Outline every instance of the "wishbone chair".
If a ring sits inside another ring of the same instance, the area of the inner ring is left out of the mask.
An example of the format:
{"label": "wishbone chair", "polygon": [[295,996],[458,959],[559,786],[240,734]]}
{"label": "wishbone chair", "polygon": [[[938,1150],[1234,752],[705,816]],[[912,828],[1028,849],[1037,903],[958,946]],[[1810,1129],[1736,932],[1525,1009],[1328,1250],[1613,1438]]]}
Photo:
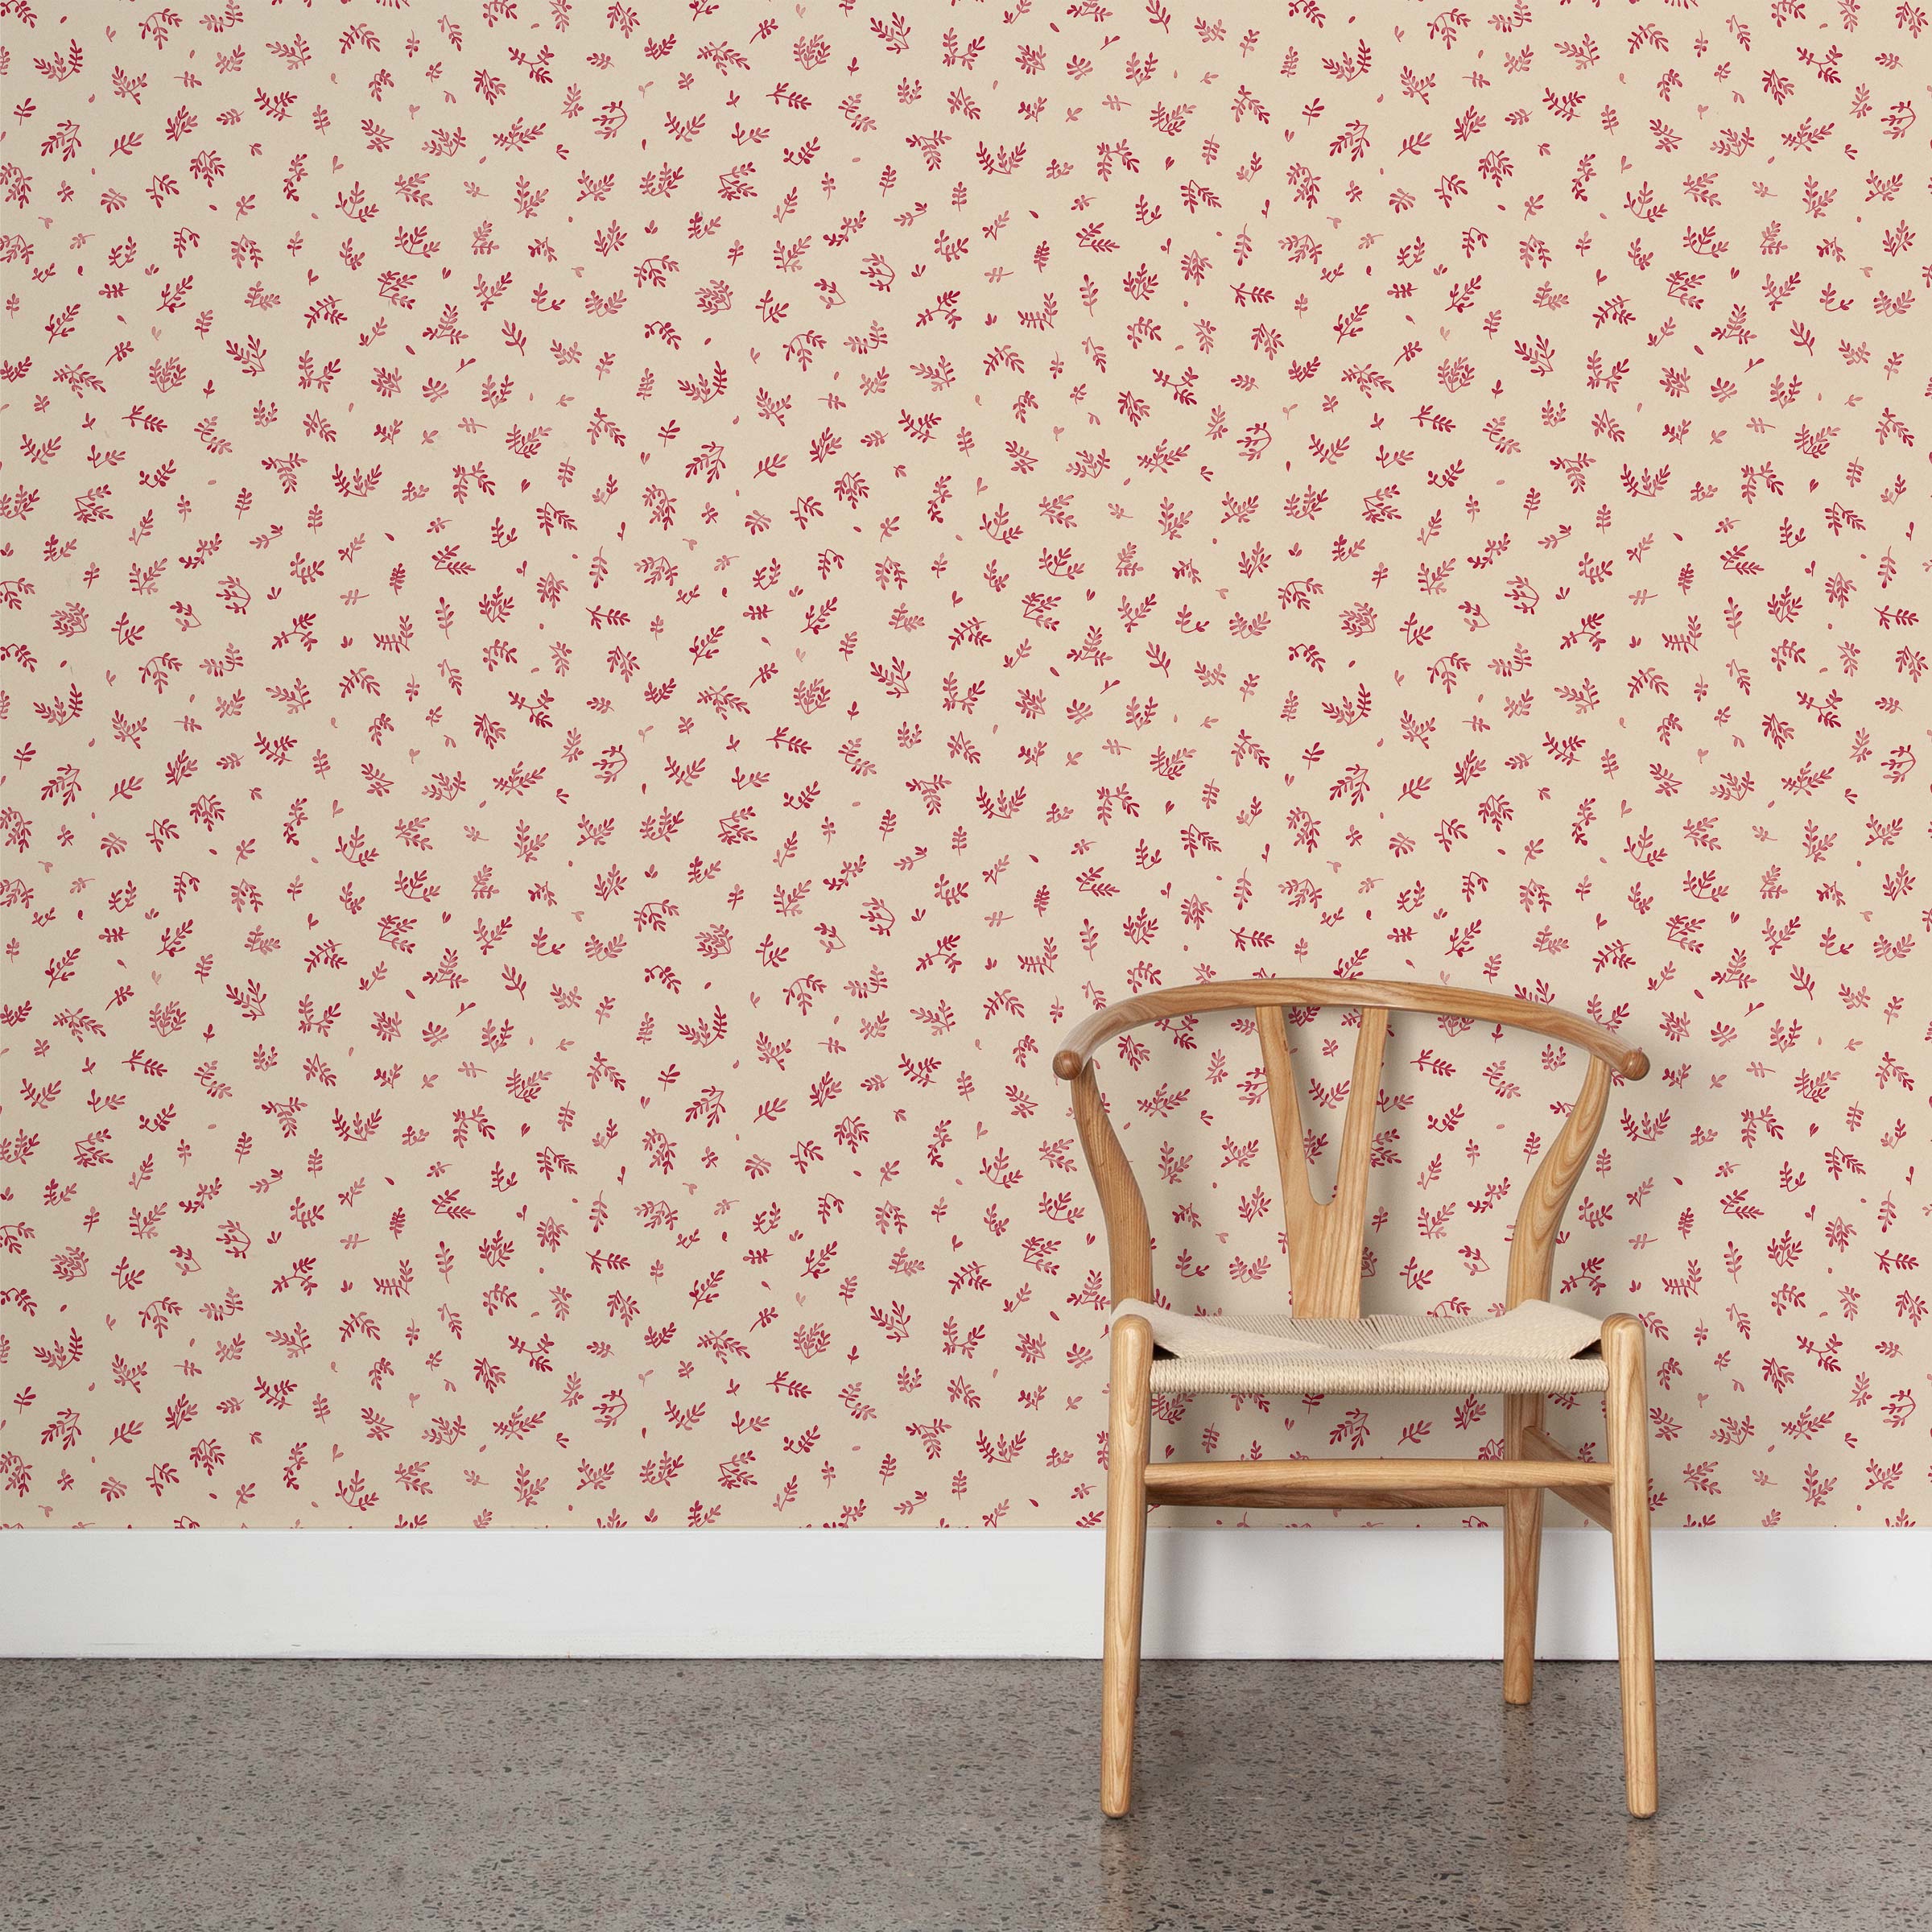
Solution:
{"label": "wishbone chair", "polygon": [[[1422,983],[1300,979],[1224,981],[1154,989],[1092,1013],[1073,1026],[1053,1064],[1067,1082],[1107,1233],[1113,1305],[1104,1581],[1101,1803],[1109,1817],[1129,1809],[1148,1507],[1162,1503],[1241,1507],[1505,1509],[1504,1699],[1525,1704],[1532,1695],[1543,1491],[1551,1489],[1612,1535],[1627,1806],[1639,1818],[1655,1812],[1657,1787],[1644,1328],[1629,1314],[1608,1316],[1593,1350],[1566,1358],[1426,1352],[1431,1334],[1473,1324],[1360,1315],[1364,1212],[1383,1052],[1390,1010],[1453,1016],[1528,1029],[1590,1054],[1581,1093],[1526,1187],[1510,1244],[1505,1306],[1547,1301],[1557,1228],[1602,1124],[1612,1075],[1641,1080],[1648,1057],[1591,1020],[1515,997]],[[1284,1198],[1293,1316],[1268,1328],[1296,1353],[1160,1348],[1143,1304],[1155,1319],[1149,1220],[1138,1185],[1108,1117],[1092,1063],[1096,1048],[1127,1029],[1179,1016],[1245,1008],[1257,1019]],[[1505,1397],[1505,1455],[1499,1459],[1312,1459],[1149,1463],[1151,1395],[1206,1389],[1257,1393],[1501,1393]],[[1298,1092],[1290,1067],[1285,1012],[1328,1007],[1359,1008],[1360,1018],[1332,1198],[1317,1203],[1311,1189]],[[1579,1462],[1543,1431],[1546,1394],[1600,1389],[1605,1402],[1607,1462]]]}

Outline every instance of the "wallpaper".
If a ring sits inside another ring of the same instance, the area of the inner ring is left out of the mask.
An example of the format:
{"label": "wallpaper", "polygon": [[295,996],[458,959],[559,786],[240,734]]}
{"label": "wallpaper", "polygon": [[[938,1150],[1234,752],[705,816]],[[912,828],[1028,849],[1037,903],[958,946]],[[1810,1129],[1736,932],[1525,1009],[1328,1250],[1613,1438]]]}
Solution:
{"label": "wallpaper", "polygon": [[[1649,1327],[1655,1520],[1666,1525],[1914,1523],[1932,1487],[1925,1183],[1928,803],[1925,518],[1932,309],[1926,10],[1918,4],[1190,6],[611,3],[10,5],[0,156],[5,680],[0,1512],[24,1525],[1082,1525],[1100,1516],[1108,1320],[1097,1212],[1050,1055],[1071,1018],[1139,989],[1220,976],[1368,975],[1474,985],[1588,1010],[1649,1051],[1651,1080],[1617,1088],[1558,1258],[1558,1294]],[[1399,1016],[1377,1100],[1365,1293],[1371,1308],[1481,1311],[1501,1302],[1512,1200],[1581,1080],[1576,1059],[1525,1034]],[[1253,1024],[1222,1015],[1125,1038],[1100,1068],[1158,1224],[1160,1293],[1190,1311],[1282,1305],[1287,1265]],[[1163,1401],[1157,1454],[1497,1453],[1498,1401]],[[1314,1158],[1331,1162],[1352,1015],[1295,1026]],[[1580,1401],[1551,1428],[1587,1451],[1602,1428]]]}

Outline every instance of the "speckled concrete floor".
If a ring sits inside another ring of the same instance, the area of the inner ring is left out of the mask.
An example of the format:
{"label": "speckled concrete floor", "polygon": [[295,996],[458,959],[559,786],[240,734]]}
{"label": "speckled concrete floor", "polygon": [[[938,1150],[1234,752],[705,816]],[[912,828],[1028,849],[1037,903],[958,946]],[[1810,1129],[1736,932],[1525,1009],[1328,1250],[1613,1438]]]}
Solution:
{"label": "speckled concrete floor", "polygon": [[1111,1823],[1096,1809],[1098,1666],[1059,1662],[8,1662],[0,1671],[0,1926],[42,1932],[477,1932],[510,1928],[709,1932],[795,1928],[1210,1932],[1389,1932],[1467,1926],[1488,1932],[1744,1932],[1932,1926],[1932,1666],[1668,1664],[1659,1671],[1662,1806],[1652,1822],[1630,1821],[1623,1809],[1614,1666],[1546,1664],[1531,1710],[1505,1709],[1496,1665],[1150,1662],[1145,1671],[1136,1813]]}

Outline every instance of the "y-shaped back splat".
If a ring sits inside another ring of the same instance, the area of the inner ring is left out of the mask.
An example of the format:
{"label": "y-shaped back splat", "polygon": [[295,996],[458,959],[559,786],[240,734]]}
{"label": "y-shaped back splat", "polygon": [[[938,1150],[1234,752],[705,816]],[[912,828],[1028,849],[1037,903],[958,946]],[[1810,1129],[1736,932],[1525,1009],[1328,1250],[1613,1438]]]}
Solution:
{"label": "y-shaped back splat", "polygon": [[1360,1315],[1360,1274],[1367,1185],[1388,1014],[1385,1009],[1364,1006],[1352,1068],[1333,1195],[1327,1203],[1315,1203],[1310,1183],[1298,1088],[1292,1069],[1285,1022],[1279,1005],[1257,1008],[1257,1023],[1284,1199],[1294,1315],[1298,1319],[1354,1319]]}

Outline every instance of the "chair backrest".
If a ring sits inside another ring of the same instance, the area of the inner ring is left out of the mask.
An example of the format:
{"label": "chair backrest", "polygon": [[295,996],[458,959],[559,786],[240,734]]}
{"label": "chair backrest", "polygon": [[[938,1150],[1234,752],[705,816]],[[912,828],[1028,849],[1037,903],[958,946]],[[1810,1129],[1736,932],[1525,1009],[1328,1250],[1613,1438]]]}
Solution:
{"label": "chair backrest", "polygon": [[[1221,982],[1153,990],[1092,1015],[1076,1026],[1055,1060],[1056,1072],[1073,1083],[1076,1119],[1108,1228],[1114,1300],[1150,1295],[1150,1233],[1141,1192],[1102,1104],[1091,1055],[1105,1039],[1137,1024],[1200,1012],[1252,1008],[1257,1026],[1284,1200],[1293,1311],[1298,1319],[1359,1316],[1367,1185],[1389,1011],[1431,1012],[1517,1026],[1584,1048],[1591,1055],[1578,1099],[1527,1185],[1511,1240],[1506,1303],[1546,1298],[1558,1227],[1602,1125],[1612,1070],[1628,1080],[1644,1077],[1648,1058],[1594,1022],[1550,1007],[1480,991],[1403,982],[1279,980]],[[1355,1007],[1361,1013],[1331,1197],[1318,1203],[1311,1183],[1298,1089],[1290,1063],[1286,1018],[1293,1009]]]}

